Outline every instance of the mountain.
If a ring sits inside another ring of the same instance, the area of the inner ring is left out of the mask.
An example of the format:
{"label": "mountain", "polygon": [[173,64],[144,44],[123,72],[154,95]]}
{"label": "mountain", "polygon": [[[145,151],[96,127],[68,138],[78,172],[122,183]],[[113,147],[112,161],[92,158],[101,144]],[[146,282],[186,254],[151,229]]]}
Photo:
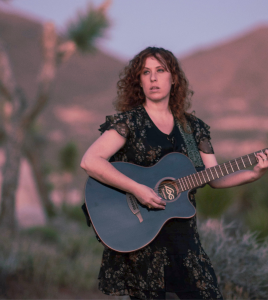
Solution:
{"label": "mountain", "polygon": [[193,107],[196,111],[198,116],[204,119],[212,127],[212,135],[216,152],[225,157],[232,157],[245,154],[266,147],[268,143],[267,139],[268,125],[267,113],[268,111],[268,59],[267,55],[268,47],[268,26],[264,26],[255,29],[241,36],[224,43],[211,48],[199,51],[183,59],[182,64],[193,89],[195,92],[193,99]]}
{"label": "mountain", "polygon": [[[196,115],[210,125],[214,149],[218,156],[229,159],[255,151],[267,146],[268,121],[267,117],[268,101],[268,56],[268,26],[262,26],[217,46],[201,50],[181,59],[181,63],[194,92],[192,109],[196,111]],[[80,156],[99,135],[98,126],[105,121],[105,116],[114,112],[112,102],[116,95],[116,84],[120,72],[126,64],[98,50],[95,54],[84,55],[77,53],[64,65],[59,69],[50,102],[39,118],[37,129],[45,135],[48,141],[46,148],[45,162],[57,167],[59,150],[70,141],[74,141],[78,147]],[[0,39],[4,41],[11,59],[16,79],[25,90],[28,97],[33,100],[36,92],[36,82],[41,60],[40,39],[42,27],[40,23],[21,16],[0,11]],[[82,187],[85,176],[82,171],[78,171],[75,183],[78,188]]]}

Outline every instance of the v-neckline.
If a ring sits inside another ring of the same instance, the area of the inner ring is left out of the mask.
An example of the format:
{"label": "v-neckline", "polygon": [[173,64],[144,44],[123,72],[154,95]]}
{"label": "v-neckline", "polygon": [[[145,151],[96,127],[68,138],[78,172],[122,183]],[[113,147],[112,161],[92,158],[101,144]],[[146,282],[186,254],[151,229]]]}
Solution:
{"label": "v-neckline", "polygon": [[164,134],[166,136],[171,136],[173,132],[175,129],[176,124],[174,116],[173,115],[173,120],[174,124],[172,129],[170,133],[168,134],[165,133],[158,128],[149,115],[147,111],[143,105],[141,105],[143,110],[144,110],[144,111],[148,118],[156,129],[162,134]]}

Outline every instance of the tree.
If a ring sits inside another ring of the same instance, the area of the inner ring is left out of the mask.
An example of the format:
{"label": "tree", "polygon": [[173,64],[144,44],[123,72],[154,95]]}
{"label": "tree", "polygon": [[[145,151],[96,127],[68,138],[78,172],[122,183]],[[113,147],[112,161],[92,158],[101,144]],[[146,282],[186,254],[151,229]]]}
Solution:
{"label": "tree", "polygon": [[59,159],[61,174],[60,178],[61,178],[62,203],[62,205],[68,204],[68,194],[69,186],[72,180],[73,175],[75,172],[77,168],[78,164],[78,150],[76,144],[73,142],[69,142],[63,147],[62,147],[59,153]]}
{"label": "tree", "polygon": [[[65,62],[77,51],[91,51],[97,38],[103,35],[104,31],[109,26],[106,14],[110,1],[108,0],[101,5],[97,9],[90,5],[84,13],[79,13],[75,21],[71,22],[68,27],[67,34],[67,40],[60,42],[53,23],[46,23],[43,27],[42,43],[43,59],[41,69],[38,78],[38,85],[37,94],[34,101],[30,102],[26,97],[23,91],[16,82],[13,74],[10,60],[2,42],[0,40],[0,104],[3,108],[0,123],[0,136],[4,137],[4,146],[6,159],[3,170],[2,196],[0,218],[0,225],[5,227],[13,231],[16,229],[15,206],[15,195],[17,187],[20,161],[21,157],[26,154],[32,164],[34,164],[34,171],[40,175],[40,161],[34,151],[36,147],[29,147],[29,144],[35,144],[36,141],[31,134],[31,132],[37,118],[49,101],[51,93],[51,88],[56,76],[57,70],[61,64]],[[43,199],[43,204],[47,210],[51,208],[51,202],[47,194]],[[42,184],[37,186],[42,189]]]}

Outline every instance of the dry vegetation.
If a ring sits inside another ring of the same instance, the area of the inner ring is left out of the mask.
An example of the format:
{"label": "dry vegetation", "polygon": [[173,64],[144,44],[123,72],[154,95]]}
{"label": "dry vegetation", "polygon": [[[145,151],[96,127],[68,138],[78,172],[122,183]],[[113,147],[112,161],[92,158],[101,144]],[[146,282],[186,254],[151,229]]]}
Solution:
{"label": "dry vegetation", "polygon": [[[85,226],[85,219],[79,206],[64,206],[62,216],[58,216],[50,226],[42,227],[35,227],[21,231],[14,237],[10,237],[6,232],[2,233],[0,244],[0,297],[7,299],[89,299],[103,299],[107,297],[97,292],[97,275],[101,259],[102,245],[96,240],[92,230]],[[221,289],[226,299],[267,299],[268,291],[268,240],[258,241],[256,234],[241,231],[235,223],[227,225],[220,221],[210,219],[199,224],[201,238],[204,248],[211,259],[216,271]],[[117,299],[127,299],[127,297],[121,297]]]}

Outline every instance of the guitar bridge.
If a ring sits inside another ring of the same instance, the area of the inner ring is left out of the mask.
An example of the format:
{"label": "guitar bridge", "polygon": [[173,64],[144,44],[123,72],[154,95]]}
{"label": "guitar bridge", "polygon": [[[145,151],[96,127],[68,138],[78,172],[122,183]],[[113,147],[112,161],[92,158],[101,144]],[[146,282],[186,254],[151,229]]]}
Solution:
{"label": "guitar bridge", "polygon": [[137,200],[134,195],[130,194],[131,193],[126,193],[127,201],[129,207],[133,214],[136,215],[140,222],[140,223],[143,222],[143,219],[141,214],[139,208],[137,201]]}

